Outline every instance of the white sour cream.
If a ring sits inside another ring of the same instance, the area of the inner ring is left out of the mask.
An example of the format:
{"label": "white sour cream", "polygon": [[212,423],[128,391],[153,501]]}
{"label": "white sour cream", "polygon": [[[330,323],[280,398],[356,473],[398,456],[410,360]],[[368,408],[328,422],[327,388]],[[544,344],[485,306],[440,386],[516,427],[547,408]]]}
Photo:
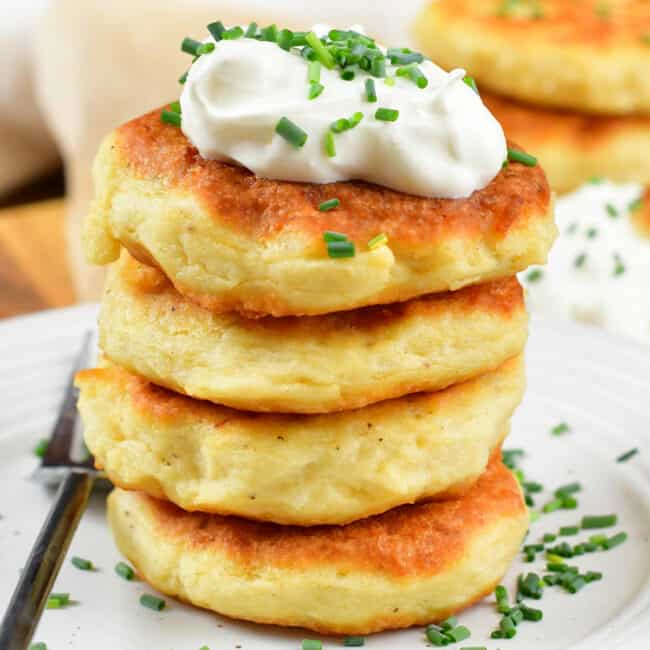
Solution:
{"label": "white sour cream", "polygon": [[528,303],[532,311],[566,320],[571,319],[596,324],[616,333],[650,344],[650,239],[643,238],[631,222],[629,205],[642,194],[642,188],[637,184],[616,185],[606,182],[598,185],[588,184],[577,191],[558,200],[556,208],[556,219],[561,233],[550,254],[548,264],[541,268],[541,276],[536,281],[530,282],[531,270],[520,274],[528,291]]}
{"label": "white sour cream", "polygon": [[[340,79],[340,70],[322,68],[320,82],[326,87],[319,97],[309,101],[308,64],[297,51],[287,52],[274,43],[241,38],[216,43],[214,51],[199,58],[191,67],[181,95],[182,130],[204,158],[236,163],[265,178],[321,183],[356,179],[363,180],[408,193],[427,197],[460,198],[486,186],[498,173],[506,156],[506,141],[501,127],[476,94],[462,80],[464,71],[458,70],[447,73],[427,60],[418,65],[430,83],[422,90],[406,78],[396,77],[394,86],[386,85],[382,79],[375,79],[377,103],[367,102],[364,84],[369,75],[358,69],[354,81]],[[349,118],[358,110],[365,116],[356,127],[335,136],[336,157],[327,157],[323,140],[331,123],[340,118]],[[305,145],[298,150],[274,131],[281,117],[287,117],[309,135]],[[378,107],[397,109],[400,114],[396,122],[381,122],[373,116]],[[387,66],[389,73],[394,74],[395,67]]]}

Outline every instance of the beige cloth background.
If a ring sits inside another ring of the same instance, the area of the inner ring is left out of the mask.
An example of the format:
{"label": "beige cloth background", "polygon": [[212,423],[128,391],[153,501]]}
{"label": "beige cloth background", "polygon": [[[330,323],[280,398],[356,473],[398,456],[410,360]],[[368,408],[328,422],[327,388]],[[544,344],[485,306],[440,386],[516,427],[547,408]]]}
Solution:
{"label": "beige cloth background", "polygon": [[276,23],[296,29],[319,22],[340,25],[359,23],[385,43],[407,44],[408,26],[421,3],[417,0],[360,2],[328,0],[302,2],[279,0],[83,0],[53,0],[44,16],[35,49],[35,82],[38,99],[45,119],[63,155],[68,189],[68,221],[67,236],[70,259],[80,300],[98,299],[104,270],[86,266],[80,247],[79,228],[92,195],[90,171],[92,160],[102,137],[120,123],[177,97],[180,89],[176,80],[188,65],[188,56],[179,51],[180,42],[185,34],[201,38],[205,33],[205,25],[216,19],[232,23],[246,23],[253,19],[260,24]]}

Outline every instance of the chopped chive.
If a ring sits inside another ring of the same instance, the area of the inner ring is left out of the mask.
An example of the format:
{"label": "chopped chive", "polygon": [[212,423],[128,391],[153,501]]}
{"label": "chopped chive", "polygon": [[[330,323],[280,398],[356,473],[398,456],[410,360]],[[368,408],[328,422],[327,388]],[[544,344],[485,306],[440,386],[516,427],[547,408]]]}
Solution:
{"label": "chopped chive", "polygon": [[451,616],[440,623],[440,627],[444,630],[446,631],[450,630],[458,625],[458,618],[455,616]]}
{"label": "chopped chive", "polygon": [[383,57],[376,57],[371,60],[370,72],[372,76],[379,78],[386,77],[385,61]]}
{"label": "chopped chive", "polygon": [[325,139],[324,140],[326,153],[328,157],[336,157],[336,148],[334,139],[334,135],[332,131],[328,130],[325,135]]}
{"label": "chopped chive", "polygon": [[546,554],[547,563],[546,567],[547,571],[556,572],[563,572],[567,569],[563,558],[559,556],[549,553]]}
{"label": "chopped chive", "polygon": [[543,485],[537,482],[530,482],[528,481],[523,483],[523,486],[526,491],[532,493],[538,493],[542,491],[543,491]]}
{"label": "chopped chive", "polygon": [[340,200],[337,198],[332,198],[321,203],[318,207],[319,211],[324,212],[332,210],[340,205]]}
{"label": "chopped chive", "polygon": [[316,60],[314,61],[310,61],[308,65],[308,81],[311,83],[319,83],[321,74],[321,65],[320,61]]}
{"label": "chopped chive", "polygon": [[471,636],[470,630],[465,626],[460,625],[452,629],[448,630],[448,636],[452,637],[453,642],[459,642],[465,640]]}
{"label": "chopped chive", "polygon": [[605,550],[609,550],[625,542],[627,538],[627,533],[622,532],[608,538],[602,545]]}
{"label": "chopped chive", "polygon": [[277,42],[278,34],[277,26],[274,24],[268,26],[261,29],[260,34],[261,40],[271,42]]}
{"label": "chopped chive", "polygon": [[495,595],[497,603],[497,611],[500,613],[507,613],[510,608],[509,603],[509,599],[507,589],[502,585],[498,585],[495,589]]}
{"label": "chopped chive", "polygon": [[322,650],[322,642],[319,640],[307,639],[303,639],[301,646],[302,650]]}
{"label": "chopped chive", "polygon": [[585,253],[581,253],[575,258],[574,262],[574,266],[577,268],[581,268],[583,267],[585,263],[587,258],[587,254]]}
{"label": "chopped chive", "polygon": [[349,120],[349,128],[353,128],[357,126],[362,120],[364,116],[363,112],[358,111],[353,114]]}
{"label": "chopped chive", "polygon": [[459,649],[461,650],[486,650],[488,649],[484,646],[464,646]]}
{"label": "chopped chive", "polygon": [[474,78],[468,75],[466,75],[463,79],[464,83],[465,83],[477,94],[479,94],[478,88]]}
{"label": "chopped chive", "polygon": [[198,56],[198,50],[202,43],[195,39],[189,37],[185,37],[181,44],[181,50],[186,53],[190,54],[193,56]]}
{"label": "chopped chive", "polygon": [[48,448],[49,444],[49,440],[45,438],[41,438],[35,447],[33,452],[36,456],[40,458],[44,458]]}
{"label": "chopped chive", "polygon": [[313,31],[308,33],[305,37],[307,44],[312,48],[320,62],[329,69],[334,68],[335,63],[331,53],[329,51],[315,33]]}
{"label": "chopped chive", "polygon": [[161,121],[168,124],[178,127],[182,126],[181,125],[181,116],[179,113],[165,109],[161,110]]}
{"label": "chopped chive", "polygon": [[532,167],[537,165],[537,158],[525,152],[512,148],[508,148],[507,152],[508,154],[508,160],[511,162],[517,162],[523,164],[523,165]]}
{"label": "chopped chive", "polygon": [[389,239],[385,233],[381,233],[371,238],[368,242],[367,245],[370,250],[373,250],[387,244]]}
{"label": "chopped chive", "polygon": [[516,626],[520,624],[524,619],[524,614],[519,606],[511,609],[508,615],[512,621]]}
{"label": "chopped chive", "polygon": [[398,76],[402,76],[407,78],[410,80],[420,88],[425,88],[428,84],[428,80],[417,65],[412,64],[408,66],[402,67],[397,69],[395,74]]}
{"label": "chopped chive", "polygon": [[610,203],[606,203],[605,208],[607,213],[610,218],[615,218],[619,216],[619,213],[617,209],[614,205]]}
{"label": "chopped chive", "polygon": [[377,101],[377,97],[374,80],[371,78],[367,78],[365,82],[366,97],[367,101],[373,103]]}
{"label": "chopped chive", "polygon": [[301,49],[301,56],[305,59],[311,61],[317,60],[317,57],[315,52],[312,48],[307,45]]}
{"label": "chopped chive", "polygon": [[554,534],[550,533],[546,533],[543,535],[543,539],[544,543],[550,543],[554,542],[557,538],[558,537]]}
{"label": "chopped chive", "polygon": [[551,434],[557,436],[557,435],[561,435],[570,431],[571,430],[569,425],[565,422],[561,422],[553,427],[551,430]]}
{"label": "chopped chive", "polygon": [[589,239],[593,239],[597,236],[598,232],[597,228],[593,227],[587,230],[587,236]]}
{"label": "chopped chive", "polygon": [[169,104],[169,110],[175,113],[181,114],[181,109],[180,102],[176,101]]}
{"label": "chopped chive", "polygon": [[133,569],[130,566],[123,562],[118,562],[115,567],[115,571],[117,575],[128,581],[133,580],[135,573]]}
{"label": "chopped chive", "polygon": [[588,583],[601,580],[603,576],[602,572],[589,571],[583,576],[586,582]]}
{"label": "chopped chive", "polygon": [[55,593],[53,592],[49,594],[49,598],[58,600],[62,606],[64,606],[70,603],[70,594],[66,592],[61,592]]}
{"label": "chopped chive", "polygon": [[30,650],[47,650],[47,646],[45,643],[41,642],[37,642],[37,643],[30,644],[29,649]]}
{"label": "chopped chive", "polygon": [[490,634],[490,638],[495,639],[501,639],[505,638],[504,633],[499,629],[500,630],[495,630]]}
{"label": "chopped chive", "polygon": [[578,575],[579,576],[571,577],[567,576],[562,582],[563,585],[568,592],[572,594],[575,594],[587,584],[582,576]]}
{"label": "chopped chive", "polygon": [[251,22],[248,26],[245,32],[244,36],[248,38],[254,38],[257,36],[258,30],[258,26],[256,22]]}
{"label": "chopped chive", "polygon": [[508,616],[504,616],[501,620],[499,625],[500,629],[504,635],[507,639],[513,638],[516,634],[516,627],[512,619]]}
{"label": "chopped chive", "polygon": [[568,235],[569,234],[572,235],[576,233],[578,228],[578,224],[574,222],[575,223],[570,224],[566,231]]}
{"label": "chopped chive", "polygon": [[634,212],[640,209],[643,205],[643,197],[639,197],[630,202],[628,206],[628,211],[630,212]]}
{"label": "chopped chive", "polygon": [[339,118],[334,122],[330,124],[330,130],[334,133],[342,133],[350,128],[350,123],[348,119],[344,118]]}
{"label": "chopped chive", "polygon": [[365,645],[365,641],[364,637],[358,636],[349,636],[344,639],[343,645],[346,647],[361,647]]}
{"label": "chopped chive", "polygon": [[353,242],[347,241],[335,241],[327,243],[327,250],[329,258],[350,258],[355,256],[355,247]]}
{"label": "chopped chive", "polygon": [[535,552],[535,553],[540,552],[544,550],[544,544],[540,543],[539,544],[535,544],[525,545],[523,548],[524,552],[530,552],[528,551]]}
{"label": "chopped chive", "polygon": [[303,31],[299,31],[297,32],[293,32],[292,43],[292,47],[300,47],[306,45],[306,36],[307,32]]}
{"label": "chopped chive", "polygon": [[207,25],[207,28],[213,39],[218,42],[218,41],[222,40],[222,36],[226,29],[221,21],[217,21]]}
{"label": "chopped chive", "polygon": [[81,570],[88,571],[93,570],[93,565],[91,561],[75,556],[71,560],[72,565]]}
{"label": "chopped chive", "polygon": [[162,611],[166,606],[165,600],[149,594],[144,594],[140,597],[139,601],[141,605],[150,609],[157,611]]}
{"label": "chopped chive", "polygon": [[235,26],[225,31],[222,34],[222,40],[235,40],[241,38],[244,34],[244,30],[239,26]]}
{"label": "chopped chive", "polygon": [[375,119],[382,121],[394,122],[398,119],[399,113],[398,109],[384,108],[378,108],[375,113]]}
{"label": "chopped chive", "polygon": [[384,83],[389,86],[394,86],[395,84],[395,78],[393,77],[385,77],[384,79]]}
{"label": "chopped chive", "polygon": [[299,127],[286,117],[282,117],[278,122],[275,129],[275,132],[296,148],[301,148],[307,140],[307,133],[305,132]]}
{"label": "chopped chive", "polygon": [[595,529],[615,526],[617,523],[617,514],[608,514],[610,515],[586,516],[582,517],[581,527],[584,529]]}
{"label": "chopped chive", "polygon": [[607,540],[607,536],[604,534],[597,534],[590,536],[589,541],[589,542],[597,546],[603,546],[603,545]]}
{"label": "chopped chive", "polygon": [[576,482],[568,484],[559,487],[554,491],[555,496],[560,496],[564,495],[571,494],[581,491],[582,487],[580,483]]}
{"label": "chopped chive", "polygon": [[639,453],[639,452],[638,448],[633,448],[617,457],[616,461],[620,463],[621,462],[625,462],[627,461]]}
{"label": "chopped chive", "polygon": [[439,647],[447,645],[448,641],[440,630],[434,626],[428,626],[426,630],[426,636],[429,642],[434,646]]}
{"label": "chopped chive", "polygon": [[321,95],[325,87],[319,83],[311,83],[309,88],[308,99],[312,100],[316,98]]}
{"label": "chopped chive", "polygon": [[389,49],[388,53],[390,60],[393,65],[407,65],[411,63],[421,63],[424,59],[423,55],[417,52],[408,52],[408,53],[396,51],[393,49]]}
{"label": "chopped chive", "polygon": [[282,29],[279,33],[277,39],[277,43],[279,47],[287,51],[289,51],[293,44],[293,32],[288,29]]}
{"label": "chopped chive", "polygon": [[613,255],[615,266],[612,274],[616,277],[626,272],[626,268],[619,254],[617,253]]}
{"label": "chopped chive", "polygon": [[341,79],[345,80],[346,81],[350,81],[354,79],[355,77],[355,72],[351,68],[347,68],[342,71],[340,75]]}
{"label": "chopped chive", "polygon": [[179,84],[184,85],[186,82],[188,74],[189,71],[186,71],[179,77],[178,82]]}
{"label": "chopped chive", "polygon": [[333,231],[325,231],[323,235],[324,242],[343,242],[348,241],[348,237],[346,234]]}
{"label": "chopped chive", "polygon": [[208,54],[215,50],[215,44],[210,42],[206,43],[202,43],[197,49],[197,56]]}
{"label": "chopped chive", "polygon": [[559,498],[560,498],[562,502],[561,509],[565,509],[568,510],[577,508],[578,504],[577,500],[571,496],[566,494],[562,494]]}
{"label": "chopped chive", "polygon": [[562,536],[570,536],[578,534],[580,530],[580,528],[576,526],[564,526],[560,528],[559,534]]}
{"label": "chopped chive", "polygon": [[534,269],[529,271],[525,278],[527,282],[532,283],[537,282],[542,279],[543,275],[543,271],[540,269]]}
{"label": "chopped chive", "polygon": [[59,609],[64,606],[64,603],[59,599],[51,596],[47,598],[45,607],[47,608],[45,609]]}

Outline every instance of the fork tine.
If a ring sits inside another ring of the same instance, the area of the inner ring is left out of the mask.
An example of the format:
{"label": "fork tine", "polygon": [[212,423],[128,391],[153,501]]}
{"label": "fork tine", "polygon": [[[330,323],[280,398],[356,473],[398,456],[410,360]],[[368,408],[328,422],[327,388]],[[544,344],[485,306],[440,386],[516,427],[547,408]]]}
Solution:
{"label": "fork tine", "polygon": [[87,364],[89,360],[93,336],[91,331],[87,331],[84,336],[82,345],[73,365],[56,421],[52,431],[47,450],[41,464],[41,468],[46,468],[66,466],[76,466],[80,468],[92,468],[92,458],[80,463],[73,460],[71,455],[77,421],[77,412],[76,407],[78,395],[78,390],[74,385],[74,375]]}

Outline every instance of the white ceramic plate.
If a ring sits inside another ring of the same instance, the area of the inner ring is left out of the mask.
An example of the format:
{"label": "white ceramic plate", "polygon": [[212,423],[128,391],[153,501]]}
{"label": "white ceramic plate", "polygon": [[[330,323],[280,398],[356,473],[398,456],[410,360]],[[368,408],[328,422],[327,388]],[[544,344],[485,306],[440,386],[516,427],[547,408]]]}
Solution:
{"label": "white ceramic plate", "polygon": [[[556,588],[547,590],[539,605],[545,613],[543,622],[521,624],[516,640],[490,641],[489,634],[499,621],[490,598],[460,616],[473,633],[471,638],[458,646],[485,646],[492,649],[583,649],[646,648],[650,632],[650,351],[589,328],[533,320],[528,355],[529,391],[516,417],[508,447],[524,447],[528,453],[523,465],[527,475],[551,488],[570,481],[581,480],[580,509],[544,515],[531,529],[530,541],[535,541],[545,532],[556,532],[560,525],[576,524],[582,514],[619,513],[619,529],[629,532],[627,544],[607,552],[585,555],[573,561],[583,569],[603,571],[604,578],[572,596]],[[70,554],[90,558],[100,570],[82,573],[66,560],[54,590],[69,592],[76,603],[66,609],[46,611],[34,639],[48,643],[48,649],[138,650],[149,649],[196,650],[205,644],[211,649],[298,650],[302,638],[315,636],[309,633],[237,623],[184,605],[167,597],[167,609],[159,614],[139,606],[138,597],[150,589],[142,582],[127,582],[114,575],[113,568],[119,558],[104,521],[103,495],[96,494],[72,543]],[[0,322],[0,602],[0,610],[4,610],[21,567],[50,504],[52,493],[28,480],[37,463],[31,451],[37,440],[47,434],[83,331],[94,325],[95,307],[80,307]],[[379,650],[396,650],[426,647],[421,628],[368,637],[366,647]],[[544,569],[541,557],[535,564],[515,563],[505,582],[512,589],[518,572]],[[548,431],[561,420],[570,423],[572,432],[554,438]],[[627,463],[615,463],[615,457],[634,446],[641,452]],[[341,646],[341,639],[323,639],[325,648]],[[546,492],[537,502],[544,503],[550,496]]]}

